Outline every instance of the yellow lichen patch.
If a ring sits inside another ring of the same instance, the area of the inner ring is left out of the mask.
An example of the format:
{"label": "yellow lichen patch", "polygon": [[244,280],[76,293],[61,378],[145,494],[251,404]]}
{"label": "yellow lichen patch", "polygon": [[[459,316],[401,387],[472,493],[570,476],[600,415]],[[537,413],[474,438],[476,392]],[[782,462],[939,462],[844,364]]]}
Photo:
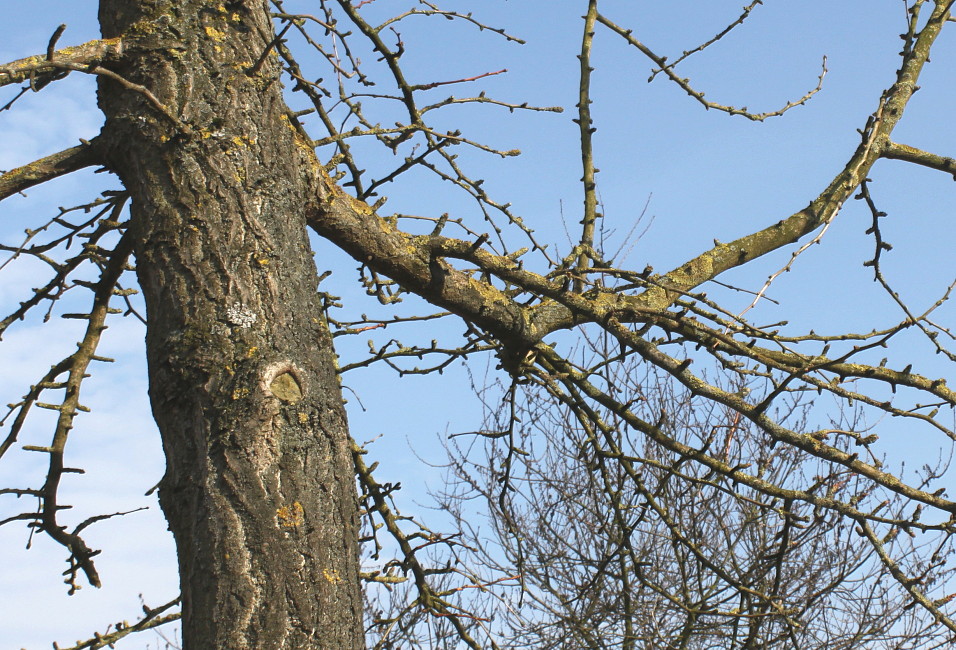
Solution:
{"label": "yellow lichen patch", "polygon": [[290,125],[293,130],[294,134],[293,138],[295,146],[306,153],[311,158],[315,158],[314,148],[311,143],[311,142],[304,138],[302,135],[294,125]]}
{"label": "yellow lichen patch", "polygon": [[293,133],[295,146],[307,152],[314,157],[315,153],[311,141],[307,140],[293,122],[289,118],[285,113],[279,115],[279,119],[282,120],[289,130]]}
{"label": "yellow lichen patch", "polygon": [[239,388],[234,390],[232,394],[232,399],[235,400],[241,399],[247,396],[250,392],[248,388]]}
{"label": "yellow lichen patch", "polygon": [[222,41],[226,39],[226,35],[225,33],[210,26],[205,26],[204,29],[205,32],[208,37],[216,41]]}
{"label": "yellow lichen patch", "polygon": [[254,144],[255,140],[248,136],[244,135],[237,135],[232,138],[232,142],[239,148],[246,147]]}
{"label": "yellow lichen patch", "polygon": [[125,35],[127,36],[144,35],[148,35],[153,33],[157,30],[155,23],[151,20],[147,18],[136,22],[127,28]]}
{"label": "yellow lichen patch", "polygon": [[265,266],[270,264],[270,260],[267,258],[259,258],[256,260],[259,265]]}
{"label": "yellow lichen patch", "polygon": [[332,569],[324,568],[323,571],[323,575],[327,581],[333,584],[337,584],[343,582],[343,580],[336,569]]}
{"label": "yellow lichen patch", "polygon": [[257,352],[258,348],[257,346],[253,346],[248,349],[246,354],[246,358],[252,358],[255,354]]}
{"label": "yellow lichen patch", "polygon": [[304,509],[297,500],[290,505],[281,507],[277,510],[276,514],[279,525],[284,528],[295,528],[304,524]]}
{"label": "yellow lichen patch", "polygon": [[217,13],[223,16],[227,16],[232,22],[237,22],[237,23],[241,21],[241,17],[240,13],[233,11],[231,14],[223,3],[220,3],[216,8]]}
{"label": "yellow lichen patch", "polygon": [[292,123],[287,114],[283,113],[279,115],[279,119],[293,132],[296,133],[297,129],[293,123]]}
{"label": "yellow lichen patch", "polygon": [[298,419],[300,423],[304,424],[308,423],[309,418],[307,413],[303,412],[300,412],[296,415],[298,415]]}

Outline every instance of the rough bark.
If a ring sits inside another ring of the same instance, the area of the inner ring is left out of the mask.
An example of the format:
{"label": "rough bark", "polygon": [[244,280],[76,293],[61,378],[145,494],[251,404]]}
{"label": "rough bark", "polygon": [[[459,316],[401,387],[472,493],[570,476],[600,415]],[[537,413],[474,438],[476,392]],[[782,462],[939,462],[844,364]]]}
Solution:
{"label": "rough bark", "polygon": [[100,17],[105,38],[123,36],[124,61],[110,69],[128,83],[102,77],[98,99],[107,119],[96,149],[130,192],[137,271],[148,309],[147,347],[151,403],[164,445],[168,467],[160,486],[160,500],[177,544],[183,596],[183,639],[186,648],[357,648],[363,646],[357,548],[357,507],[346,421],[330,337],[317,291],[317,274],[307,238],[304,210],[314,199],[314,154],[297,144],[282,96],[275,56],[261,58],[273,35],[265,1],[223,3],[103,0]]}

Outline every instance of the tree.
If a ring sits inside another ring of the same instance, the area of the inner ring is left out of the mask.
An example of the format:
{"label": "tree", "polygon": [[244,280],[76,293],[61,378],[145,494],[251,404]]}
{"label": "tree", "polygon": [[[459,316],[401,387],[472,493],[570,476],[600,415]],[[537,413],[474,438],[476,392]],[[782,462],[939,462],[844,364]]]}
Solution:
{"label": "tree", "polygon": [[[946,610],[953,504],[937,467],[911,477],[884,464],[878,435],[852,416],[821,427],[786,416],[795,395],[824,392],[848,409],[861,404],[863,418],[885,414],[954,438],[945,417],[955,400],[951,390],[907,353],[913,337],[952,362],[949,331],[935,319],[949,292],[921,311],[907,307],[884,274],[885,241],[869,175],[880,161],[893,158],[954,175],[953,160],[892,140],[938,36],[950,20],[951,1],[908,1],[899,70],[860,127],[860,142],[821,192],[802,209],[662,272],[630,270],[603,253],[591,113],[591,50],[595,37],[615,38],[649,58],[655,69],[707,109],[761,122],[807,102],[816,89],[766,114],[709,101],[676,68],[744,22],[761,2],[753,2],[727,29],[673,61],[660,56],[590,1],[585,6],[577,110],[585,197],[574,245],[559,256],[539,243],[531,229],[470,176],[454,151],[464,147],[510,156],[441,125],[445,110],[468,103],[536,111],[485,96],[434,100],[427,92],[481,77],[414,83],[404,69],[406,46],[399,31],[411,18],[444,17],[515,39],[470,15],[421,2],[396,17],[372,21],[381,8],[374,2],[322,1],[316,16],[287,9],[282,2],[100,1],[101,40],[57,50],[58,29],[44,54],[3,65],[0,83],[39,91],[69,73],[96,75],[105,124],[96,138],[0,175],[0,199],[90,166],[114,173],[123,187],[88,204],[80,224],[66,210],[47,228],[31,229],[26,242],[6,250],[49,264],[53,277],[3,320],[3,330],[74,285],[90,290],[90,308],[71,315],[87,322],[78,350],[41,377],[13,409],[0,456],[12,449],[33,406],[53,408],[58,418],[49,444],[27,446],[50,460],[42,487],[6,487],[2,494],[35,497],[41,507],[11,516],[64,545],[70,557],[69,584],[100,582],[84,530],[97,519],[64,524],[58,486],[68,466],[65,448],[81,405],[80,391],[115,301],[126,299],[130,264],[145,302],[150,397],[167,460],[158,495],[179,549],[184,647],[364,647],[359,551],[360,516],[384,526],[403,556],[395,567],[412,577],[415,613],[427,613],[468,646],[483,647],[484,621],[453,603],[464,587],[443,584],[415,541],[457,543],[430,531],[408,532],[387,499],[396,486],[377,482],[347,430],[333,337],[452,315],[466,325],[465,338],[451,348],[381,344],[366,362],[443,357],[435,366],[491,350],[508,376],[511,404],[525,384],[540,388],[588,433],[579,450],[582,466],[622,482],[612,494],[640,501],[609,510],[654,509],[655,488],[642,487],[640,466],[659,463],[659,484],[714,484],[735,504],[750,503],[756,522],[779,522],[776,536],[754,546],[764,553],[804,525],[826,538],[852,529],[865,542],[879,574],[888,572],[911,608],[892,615],[933,622],[932,633],[944,638],[956,629]],[[846,202],[855,196],[871,210],[874,251],[867,265],[904,315],[892,326],[827,335],[750,323],[721,296],[727,274],[754,267],[783,247],[798,246],[777,277],[828,231]],[[748,630],[737,643],[792,642],[814,624],[781,604],[778,586],[733,578],[727,544],[701,549],[688,540],[696,522],[659,509],[651,517],[687,559],[722,577],[726,598],[679,600],[687,624],[683,647],[703,647],[713,620]],[[321,292],[307,230],[349,254],[361,265],[363,286],[386,307],[409,295],[422,299],[384,319],[336,320],[336,296]],[[724,411],[732,430],[760,437],[723,453],[719,435],[684,437],[687,427],[641,408],[640,386],[612,380],[638,358],[679,403]],[[386,214],[379,194],[396,179],[412,179],[429,170],[477,199],[488,225],[480,227],[457,216]],[[610,341],[597,361],[576,360],[569,339],[599,334]],[[369,177],[363,161],[386,151],[401,157],[389,171]],[[290,109],[280,83],[284,75],[311,105],[302,112]],[[649,530],[617,523],[608,530],[627,547]],[[845,642],[858,647],[887,629],[864,625]],[[790,459],[820,463],[817,473],[783,475]],[[522,451],[509,426],[484,434],[509,439],[508,459]],[[402,577],[389,570],[365,573],[365,579],[389,585]],[[863,582],[860,598],[882,603],[881,587]],[[621,575],[638,576],[640,562],[622,555]],[[639,458],[622,441],[630,435],[651,451]],[[873,356],[898,342],[907,345],[888,362]],[[149,610],[141,628],[156,623],[166,610]],[[322,135],[307,132],[305,117],[317,118]],[[80,254],[65,254],[69,242],[85,239]],[[842,573],[842,589],[860,575]],[[514,517],[505,497],[499,515]],[[668,507],[683,508],[679,489]],[[491,590],[476,574],[470,586]],[[92,282],[76,274],[95,267]],[[505,496],[511,474],[499,478]]]}
{"label": "tree", "polygon": [[[940,636],[935,623],[908,615],[908,599],[901,598],[886,567],[839,514],[796,501],[778,503],[774,510],[761,494],[631,433],[611,410],[600,409],[599,429],[573,407],[558,402],[555,396],[527,386],[507,404],[498,404],[487,431],[509,431],[508,438],[491,437],[487,453],[452,451],[449,462],[456,480],[441,506],[455,515],[460,561],[490,586],[505,576],[519,576],[523,597],[506,608],[487,596],[475,596],[467,608],[494,625],[500,647],[794,648],[925,647]],[[635,409],[655,419],[670,438],[688,445],[703,446],[728,465],[754,467],[765,481],[791,488],[812,476],[832,494],[862,495],[867,487],[857,479],[826,474],[828,469],[795,447],[767,445],[760,430],[729,409],[714,403],[707,412],[691,396],[632,359],[615,367],[596,371],[616,390],[643,397]],[[806,431],[811,411],[794,396],[773,414],[776,420]],[[918,565],[926,551],[907,538],[890,542],[896,556]],[[608,337],[586,343],[592,369],[614,356]],[[442,645],[405,639],[394,647],[433,647]],[[487,527],[475,515],[474,499],[490,514]],[[863,428],[853,415],[837,426],[854,431]],[[627,462],[616,462],[615,451],[627,456]]]}

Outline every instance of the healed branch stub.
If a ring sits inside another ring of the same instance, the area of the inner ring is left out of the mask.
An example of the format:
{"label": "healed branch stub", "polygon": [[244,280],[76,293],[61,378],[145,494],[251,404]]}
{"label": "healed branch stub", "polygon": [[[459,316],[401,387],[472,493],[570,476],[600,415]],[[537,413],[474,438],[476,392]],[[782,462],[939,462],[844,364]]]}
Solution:
{"label": "healed branch stub", "polygon": [[[100,77],[99,100],[107,119],[96,149],[131,194],[131,225],[139,279],[147,305],[147,353],[152,408],[163,439],[168,468],[160,486],[160,500],[176,540],[183,596],[184,648],[359,648],[364,646],[357,535],[357,504],[348,432],[330,336],[317,292],[317,274],[307,237],[302,208],[313,200],[311,162],[296,144],[286,116],[276,60],[269,56],[255,73],[248,73],[274,35],[266,3],[169,2],[102,0],[100,16],[104,34],[124,38],[124,58],[111,71],[148,90],[165,108],[160,112],[144,94],[108,77]],[[181,131],[165,112],[190,128]]]}

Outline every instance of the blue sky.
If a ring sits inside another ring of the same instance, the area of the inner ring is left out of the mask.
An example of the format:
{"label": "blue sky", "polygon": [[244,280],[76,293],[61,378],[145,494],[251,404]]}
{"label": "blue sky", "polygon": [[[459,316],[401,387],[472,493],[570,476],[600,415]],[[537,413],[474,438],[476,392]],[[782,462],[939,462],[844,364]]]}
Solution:
{"label": "blue sky", "polygon": [[[896,71],[905,7],[900,0],[797,3],[768,0],[740,30],[683,64],[683,73],[712,100],[769,111],[813,88],[825,54],[829,71],[823,89],[809,104],[761,124],[705,110],[663,79],[646,84],[651,64],[609,32],[599,28],[594,50],[595,152],[605,225],[619,236],[629,231],[646,203],[648,229],[629,254],[627,266],[664,271],[709,247],[714,238],[726,241],[779,220],[806,205],[840,169],[859,141],[857,133]],[[86,637],[113,620],[137,618],[139,593],[153,606],[176,595],[175,559],[170,538],[154,501],[141,496],[162,476],[161,449],[149,416],[141,358],[143,329],[134,321],[114,320],[103,352],[121,363],[97,368],[83,395],[94,411],[79,420],[73,443],[75,463],[88,471],[68,484],[73,518],[149,505],[152,509],[100,524],[90,531],[91,544],[105,550],[99,561],[105,585],[67,598],[60,577],[64,554],[40,535],[26,552],[27,530],[13,524],[0,528],[0,590],[6,602],[0,625],[0,646],[38,648]],[[415,82],[463,78],[508,67],[509,73],[483,79],[467,89],[508,101],[565,106],[565,113],[510,113],[485,107],[450,109],[439,123],[463,128],[469,137],[503,149],[521,148],[523,156],[507,159],[463,153],[462,158],[495,199],[510,203],[542,239],[566,254],[565,224],[575,233],[582,199],[575,109],[582,1],[487,0],[445,3],[446,8],[461,8],[528,41],[523,47],[437,19],[416,19],[403,28],[409,75]],[[398,379],[384,367],[345,376],[353,435],[362,442],[379,436],[371,455],[383,461],[380,480],[402,480],[407,505],[424,498],[423,475],[440,482],[440,472],[423,472],[421,460],[441,461],[440,439],[448,432],[475,430],[482,414],[464,369],[456,365],[440,377]],[[764,305],[751,314],[758,323],[787,318],[795,325],[822,331],[883,327],[901,318],[861,264],[872,255],[868,211],[859,203],[849,204],[821,243],[802,255],[794,270],[778,279],[769,293],[781,306]],[[885,257],[890,277],[919,310],[931,304],[953,279],[955,187],[943,174],[884,160],[873,173],[873,193],[888,216],[881,225],[894,250]],[[76,74],[0,115],[0,169],[8,169],[96,135],[100,121],[90,80]],[[714,34],[740,13],[741,0],[688,3],[604,1],[602,11],[670,58]],[[953,67],[956,30],[941,38],[896,140],[947,155],[956,154],[956,131],[948,121],[956,98]],[[97,37],[94,1],[36,0],[27,11],[7,12],[0,34],[0,61],[42,52],[57,23],[68,23],[62,46]],[[0,346],[0,394],[11,403],[77,340],[76,322],[55,319],[43,326],[32,320],[10,330]],[[9,244],[65,206],[93,198],[98,187],[112,187],[110,179],[85,173],[0,204],[0,237]],[[389,210],[434,216],[447,212],[480,225],[474,206],[444,186],[418,177],[390,188]],[[318,258],[335,272],[323,289],[345,297],[352,314],[373,310],[356,286],[353,261],[317,241]],[[20,452],[0,461],[0,485],[40,482],[39,454]],[[6,310],[35,279],[36,268],[14,263],[0,274],[0,304]],[[789,259],[790,249],[724,279],[755,291]],[[454,341],[464,328],[455,323],[411,334],[409,339]],[[916,343],[905,353],[923,356],[929,374],[951,375],[953,370]],[[39,412],[23,442],[42,445],[51,420]],[[343,363],[355,358],[365,346],[364,339],[342,345]],[[368,10],[381,12],[412,3],[380,0]],[[142,648],[156,639],[147,635],[117,647]],[[23,504],[0,501],[0,519]],[[729,306],[744,309],[750,299],[734,294]],[[898,432],[906,448],[914,449],[909,432]],[[436,99],[465,88],[432,90]],[[478,359],[473,369],[480,379],[487,361]],[[945,322],[953,310],[945,306],[938,319]]]}

